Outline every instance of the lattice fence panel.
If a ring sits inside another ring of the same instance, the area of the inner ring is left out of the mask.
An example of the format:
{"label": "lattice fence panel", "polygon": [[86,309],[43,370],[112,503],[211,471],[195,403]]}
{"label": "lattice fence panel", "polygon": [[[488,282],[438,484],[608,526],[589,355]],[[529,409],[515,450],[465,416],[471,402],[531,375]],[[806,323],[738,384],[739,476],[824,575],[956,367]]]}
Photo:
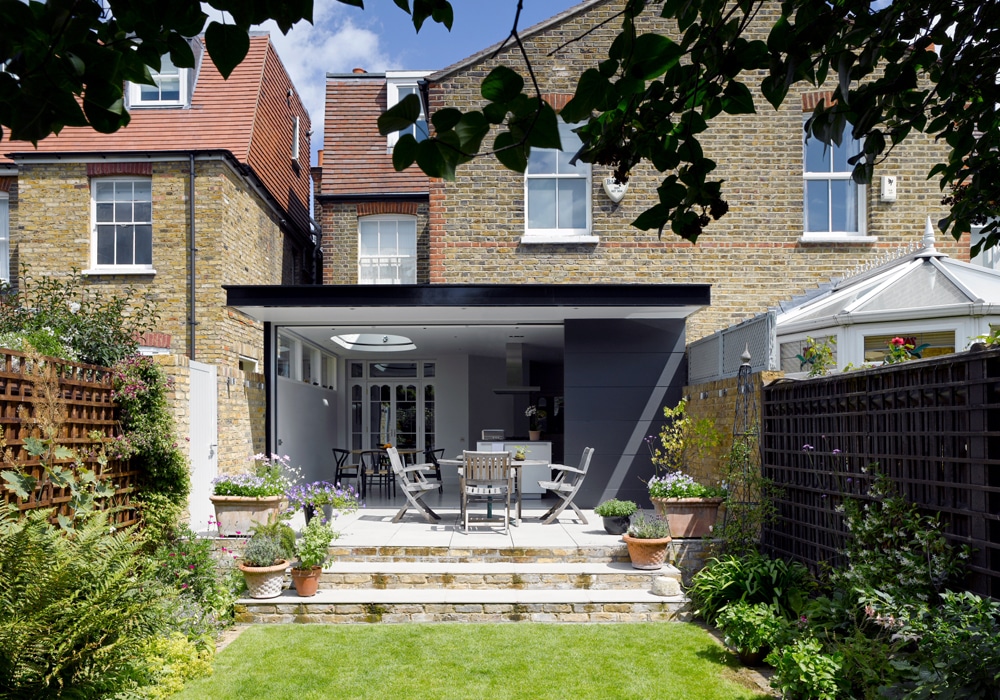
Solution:
{"label": "lattice fence panel", "polygon": [[970,545],[975,549],[969,590],[1000,599],[1000,351],[990,350],[919,361],[805,381],[783,381],[765,388],[762,406],[762,457],[765,476],[774,480],[782,492],[777,502],[779,517],[765,532],[764,545],[775,554],[797,558],[814,567],[821,562],[835,562],[847,534],[837,507],[845,496],[864,497],[871,479],[869,465],[875,465],[892,479],[900,492],[927,511],[940,513],[950,542]]}
{"label": "lattice fence panel", "polygon": [[[103,467],[97,460],[90,434],[95,431],[106,437],[114,437],[117,424],[117,409],[112,400],[112,377],[109,369],[46,358],[47,366],[55,370],[54,401],[46,400],[46,384],[43,379],[44,368],[34,363],[22,353],[0,348],[0,425],[7,452],[3,469],[11,469],[14,465],[41,480],[45,475],[39,459],[30,455],[25,448],[26,438],[43,436],[36,421],[54,405],[59,414],[58,444],[72,448],[83,455],[83,462],[102,479],[115,485],[116,492],[111,505],[124,507],[113,516],[118,525],[128,525],[136,522],[136,512],[130,508],[129,495],[136,483],[137,475],[127,460],[110,459]],[[70,494],[67,489],[57,488],[49,482],[43,486],[37,496],[24,500],[8,489],[5,482],[0,481],[0,496],[4,501],[16,503],[21,510],[54,507],[58,513],[68,514]],[[61,464],[68,465],[73,460],[62,460]]]}

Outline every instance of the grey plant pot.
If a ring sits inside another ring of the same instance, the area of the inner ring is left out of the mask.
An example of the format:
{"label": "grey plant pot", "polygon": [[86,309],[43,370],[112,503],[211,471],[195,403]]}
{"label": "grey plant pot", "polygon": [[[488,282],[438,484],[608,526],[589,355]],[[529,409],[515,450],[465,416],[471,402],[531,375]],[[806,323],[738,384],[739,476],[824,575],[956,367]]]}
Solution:
{"label": "grey plant pot", "polygon": [[606,516],[602,518],[605,531],[610,534],[615,535],[621,535],[627,532],[631,520],[631,516]]}

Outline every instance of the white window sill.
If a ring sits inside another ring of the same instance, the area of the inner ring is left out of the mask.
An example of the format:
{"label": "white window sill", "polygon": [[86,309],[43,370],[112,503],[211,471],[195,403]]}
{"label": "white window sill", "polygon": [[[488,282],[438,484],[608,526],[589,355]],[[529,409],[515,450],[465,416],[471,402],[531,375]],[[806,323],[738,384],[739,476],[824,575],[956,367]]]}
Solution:
{"label": "white window sill", "polygon": [[156,275],[156,270],[150,267],[98,267],[81,271],[81,275],[88,276],[113,275]]}
{"label": "white window sill", "polygon": [[525,234],[520,238],[520,243],[524,245],[543,244],[597,244],[600,240],[599,236],[586,234]]}
{"label": "white window sill", "polygon": [[805,234],[799,237],[798,242],[805,244],[811,244],[815,243],[820,244],[836,243],[859,244],[863,244],[874,243],[878,241],[878,237],[853,234],[837,234]]}

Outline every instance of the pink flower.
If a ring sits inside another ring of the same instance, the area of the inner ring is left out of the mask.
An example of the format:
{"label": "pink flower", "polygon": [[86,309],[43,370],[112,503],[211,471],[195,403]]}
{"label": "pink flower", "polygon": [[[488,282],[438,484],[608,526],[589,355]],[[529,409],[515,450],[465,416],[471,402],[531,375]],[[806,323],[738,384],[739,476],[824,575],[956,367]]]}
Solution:
{"label": "pink flower", "polygon": [[892,345],[901,347],[906,344],[905,340],[901,337],[894,337],[888,342]]}

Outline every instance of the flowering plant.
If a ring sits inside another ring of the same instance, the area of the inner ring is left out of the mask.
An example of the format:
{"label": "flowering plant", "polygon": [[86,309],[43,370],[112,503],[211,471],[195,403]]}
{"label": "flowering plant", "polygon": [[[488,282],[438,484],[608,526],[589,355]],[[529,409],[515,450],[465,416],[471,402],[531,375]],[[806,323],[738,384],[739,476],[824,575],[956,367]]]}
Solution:
{"label": "flowering plant", "polygon": [[547,416],[547,412],[543,409],[535,405],[529,405],[525,410],[525,416],[529,418],[529,430],[540,430],[540,422]]}
{"label": "flowering plant", "polygon": [[893,364],[907,361],[913,359],[921,359],[921,352],[930,345],[925,343],[917,347],[914,338],[905,338],[896,336],[887,341],[888,349],[884,359],[884,364]]}
{"label": "flowering plant", "polygon": [[725,497],[727,492],[724,484],[719,486],[705,486],[695,481],[690,475],[678,472],[669,472],[662,476],[654,476],[647,483],[649,494],[651,498],[714,498]]}
{"label": "flowering plant", "polygon": [[339,484],[333,484],[323,481],[318,481],[305,484],[295,485],[288,489],[285,495],[288,501],[288,512],[292,512],[309,507],[316,509],[331,505],[334,512],[333,518],[343,513],[355,512],[359,506],[359,497],[353,486],[349,485],[345,488]]}
{"label": "flowering plant", "polygon": [[298,470],[291,467],[287,456],[257,454],[250,458],[253,462],[253,467],[249,472],[219,476],[213,480],[213,494],[219,496],[266,497],[283,495],[299,478]]}

